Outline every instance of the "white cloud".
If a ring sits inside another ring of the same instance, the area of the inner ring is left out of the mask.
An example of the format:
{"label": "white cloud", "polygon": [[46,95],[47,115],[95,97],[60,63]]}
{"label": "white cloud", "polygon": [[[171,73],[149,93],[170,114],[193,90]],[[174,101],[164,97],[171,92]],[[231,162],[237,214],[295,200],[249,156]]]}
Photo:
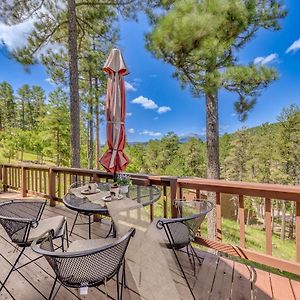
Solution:
{"label": "white cloud", "polygon": [[255,63],[253,64],[257,64],[264,65],[272,62],[278,58],[278,54],[274,53],[271,54],[265,57],[256,57],[253,62]]}
{"label": "white cloud", "polygon": [[126,117],[128,117],[132,116],[132,113],[131,112],[127,112],[126,115]]}
{"label": "white cloud", "polygon": [[160,132],[155,132],[147,130],[145,130],[139,134],[143,135],[147,135],[153,137],[157,137],[162,136],[162,133]]}
{"label": "white cloud", "polygon": [[[32,17],[32,18],[25,21],[19,24],[13,25],[7,25],[0,22],[0,47],[1,43],[5,45],[9,51],[17,50],[16,49],[24,47],[27,43],[28,37],[34,28],[34,24],[36,17]],[[63,46],[57,43],[49,43],[44,45],[35,53],[35,56],[38,60],[43,54],[46,55],[48,50],[52,50],[55,54],[66,50]]]}
{"label": "white cloud", "polygon": [[158,120],[159,118],[157,115],[156,118],[155,116],[153,120]]}
{"label": "white cloud", "polygon": [[26,21],[19,24],[13,25],[7,25],[3,23],[0,23],[0,41],[2,41],[7,47],[10,51],[14,50],[25,45],[27,41],[27,35],[33,30],[34,24],[34,19],[30,19]]}
{"label": "white cloud", "polygon": [[135,129],[134,128],[130,128],[129,130],[128,128],[128,133],[133,134],[135,133]]}
{"label": "white cloud", "polygon": [[131,92],[132,91],[133,92],[137,91],[136,87],[132,84],[127,81],[125,81],[125,90]]}
{"label": "white cloud", "polygon": [[171,107],[167,106],[158,106],[156,102],[151,99],[147,98],[143,96],[139,96],[131,101],[131,103],[138,104],[140,104],[143,108],[147,109],[156,110],[158,114],[162,114],[167,112],[170,111],[171,111]]}
{"label": "white cloud", "polygon": [[152,100],[142,96],[140,96],[136,98],[131,101],[131,103],[138,104],[140,104],[143,108],[148,109],[157,109],[158,107],[158,105]]}
{"label": "white cloud", "polygon": [[172,110],[171,109],[169,106],[162,106],[160,107],[159,107],[157,111],[159,113],[157,114],[162,114],[167,112]]}
{"label": "white cloud", "polygon": [[286,53],[288,53],[293,52],[293,53],[297,52],[300,48],[300,37],[298,40],[294,41],[291,45],[286,51]]}

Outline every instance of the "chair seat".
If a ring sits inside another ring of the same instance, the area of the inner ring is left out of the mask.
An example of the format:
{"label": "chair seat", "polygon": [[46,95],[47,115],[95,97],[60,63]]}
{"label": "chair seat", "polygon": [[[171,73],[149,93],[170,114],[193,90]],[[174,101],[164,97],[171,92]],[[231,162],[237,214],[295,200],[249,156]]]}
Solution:
{"label": "chair seat", "polygon": [[38,238],[46,232],[50,230],[54,230],[54,237],[56,237],[60,232],[65,221],[66,220],[64,216],[56,216],[50,218],[44,219],[39,221],[38,226],[35,228],[31,228],[30,232],[29,233],[28,242],[32,242],[34,240]]}
{"label": "chair seat", "polygon": [[77,240],[71,243],[70,247],[68,248],[67,252],[74,252],[90,250],[99,248],[113,243],[119,239],[116,238],[105,238],[101,239],[81,240]]}

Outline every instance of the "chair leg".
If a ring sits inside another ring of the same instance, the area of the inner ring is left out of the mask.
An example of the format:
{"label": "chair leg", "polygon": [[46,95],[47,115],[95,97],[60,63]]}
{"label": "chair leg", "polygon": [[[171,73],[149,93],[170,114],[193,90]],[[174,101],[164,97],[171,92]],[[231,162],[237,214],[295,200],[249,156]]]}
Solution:
{"label": "chair leg", "polygon": [[64,233],[61,237],[61,246],[62,252],[65,252],[64,241]]}
{"label": "chair leg", "polygon": [[[195,258],[193,254],[192,255],[193,265],[194,273],[194,277],[196,277],[196,267]],[[192,248],[191,244],[190,247]]]}
{"label": "chair leg", "polygon": [[67,222],[66,220],[65,227],[65,231],[67,246],[68,249],[69,247],[69,243],[68,228]]}
{"label": "chair leg", "polygon": [[17,264],[25,249],[25,246],[20,252],[16,260],[10,270],[7,276],[4,280],[0,288],[0,293],[1,291],[5,285],[9,278],[12,272],[14,271]]}
{"label": "chair leg", "polygon": [[194,295],[191,287],[189,283],[185,273],[182,266],[176,253],[176,251],[173,247],[172,249],[174,254],[177,262],[180,268],[185,280],[190,291],[192,295],[194,300],[196,300],[195,296]]}
{"label": "chair leg", "polygon": [[51,290],[48,300],[51,300],[53,294],[57,281],[57,277],[56,275],[54,283]]}
{"label": "chair leg", "polygon": [[79,214],[79,212],[77,212],[76,216],[74,221],[70,232],[70,236],[71,236],[75,225]]}
{"label": "chair leg", "polygon": [[197,254],[193,246],[190,244],[190,246],[194,255],[194,257],[195,255],[200,265],[202,265],[203,259],[200,259],[200,258]]}
{"label": "chair leg", "polygon": [[119,279],[119,269],[116,275],[116,279],[117,289],[117,299],[120,300],[120,294]]}
{"label": "chair leg", "polygon": [[122,271],[121,287],[121,295],[120,299],[122,300],[123,296],[123,291],[125,285],[126,287],[126,283],[125,279],[126,281],[125,274],[125,259],[124,259]]}
{"label": "chair leg", "polygon": [[89,239],[91,239],[91,215],[88,215],[89,220],[88,222],[89,230],[88,228],[89,234]]}
{"label": "chair leg", "polygon": [[123,272],[124,286],[125,288],[129,287],[127,286],[126,275],[126,262],[124,258],[123,268]]}

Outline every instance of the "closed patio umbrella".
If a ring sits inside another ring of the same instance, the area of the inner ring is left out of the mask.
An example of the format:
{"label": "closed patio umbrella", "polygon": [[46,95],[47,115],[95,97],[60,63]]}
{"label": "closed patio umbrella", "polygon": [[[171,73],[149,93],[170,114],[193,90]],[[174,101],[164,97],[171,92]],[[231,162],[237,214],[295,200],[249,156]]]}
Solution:
{"label": "closed patio umbrella", "polygon": [[128,74],[127,68],[120,50],[115,48],[116,49],[112,49],[106,62],[103,69],[108,75],[108,77],[106,107],[107,123],[107,143],[109,147],[100,160],[100,162],[107,171],[116,174],[116,172],[122,172],[126,167],[129,161],[127,157],[123,152],[126,140],[125,135],[125,124],[124,126],[126,112],[125,89],[124,76]]}

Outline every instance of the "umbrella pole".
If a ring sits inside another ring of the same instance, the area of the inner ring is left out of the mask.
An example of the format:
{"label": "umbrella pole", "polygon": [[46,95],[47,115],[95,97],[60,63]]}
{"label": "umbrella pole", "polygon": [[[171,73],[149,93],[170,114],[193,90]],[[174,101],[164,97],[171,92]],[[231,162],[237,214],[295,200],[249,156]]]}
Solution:
{"label": "umbrella pole", "polygon": [[113,174],[113,180],[115,183],[117,179],[116,166],[115,166]]}

